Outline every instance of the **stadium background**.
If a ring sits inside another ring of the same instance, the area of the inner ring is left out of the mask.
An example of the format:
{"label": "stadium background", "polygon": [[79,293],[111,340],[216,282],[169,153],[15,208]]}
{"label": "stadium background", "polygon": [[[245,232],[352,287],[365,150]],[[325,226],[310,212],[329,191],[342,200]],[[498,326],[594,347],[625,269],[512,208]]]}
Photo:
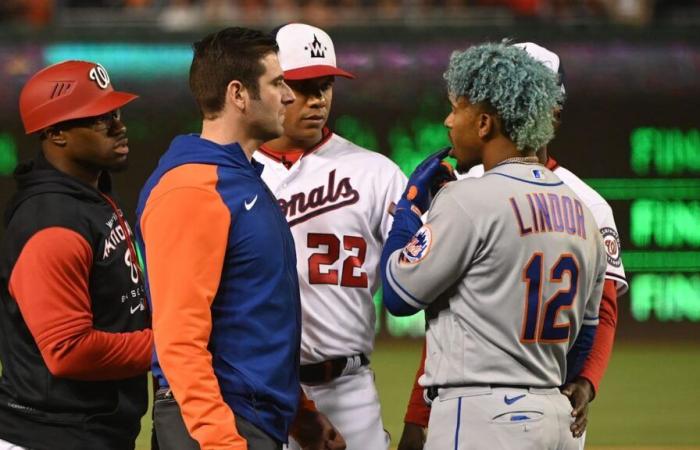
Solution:
{"label": "stadium background", "polygon": [[[622,242],[623,257],[631,291],[619,299],[620,311],[617,342],[608,374],[592,407],[589,443],[593,446],[700,448],[700,389],[697,382],[700,364],[700,88],[700,1],[607,0],[435,1],[221,1],[112,0],[94,1],[6,0],[0,9],[0,204],[5,205],[14,188],[10,173],[18,161],[38,152],[38,139],[23,134],[17,111],[18,92],[29,75],[46,65],[66,59],[87,59],[102,62],[118,88],[140,94],[141,98],[123,110],[130,137],[130,170],[116,176],[116,189],[131,220],[138,191],[174,134],[197,131],[200,119],[187,87],[187,72],[191,56],[190,44],[212,29],[235,24],[269,29],[286,21],[306,21],[330,30],[342,66],[358,75],[357,81],[337,81],[331,123],[334,130],[357,143],[390,156],[408,173],[430,151],[448,142],[442,121],[448,109],[442,75],[451,51],[485,40],[533,40],[554,50],[563,58],[568,96],[561,130],[549,149],[559,162],[586,180],[612,203]],[[379,308],[378,349],[373,358],[387,427],[397,443],[405,405],[419,354],[422,317],[398,320],[387,315]]]}

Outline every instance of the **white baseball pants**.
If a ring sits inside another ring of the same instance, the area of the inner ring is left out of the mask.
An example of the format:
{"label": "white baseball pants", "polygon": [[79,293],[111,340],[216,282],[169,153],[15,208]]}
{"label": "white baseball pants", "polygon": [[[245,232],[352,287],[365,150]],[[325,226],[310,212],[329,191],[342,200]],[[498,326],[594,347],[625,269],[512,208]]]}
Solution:
{"label": "white baseball pants", "polygon": [[[302,385],[307,396],[314,401],[319,411],[326,415],[343,436],[347,444],[347,450],[387,450],[389,446],[389,437],[383,427],[379,399],[374,382],[374,374],[368,367],[362,366],[354,373],[341,376],[327,383],[316,385]],[[289,450],[300,450],[299,445],[290,438]]]}

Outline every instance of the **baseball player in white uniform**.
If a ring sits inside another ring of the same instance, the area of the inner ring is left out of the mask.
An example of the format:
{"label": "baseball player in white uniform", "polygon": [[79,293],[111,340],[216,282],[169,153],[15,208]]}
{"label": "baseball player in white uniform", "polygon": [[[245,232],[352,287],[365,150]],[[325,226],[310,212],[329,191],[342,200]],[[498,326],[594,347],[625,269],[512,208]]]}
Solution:
{"label": "baseball player in white uniform", "polygon": [[[425,308],[428,323],[425,374],[420,383],[436,391],[431,410],[426,449],[578,449],[578,443],[569,430],[572,406],[558,388],[566,378],[567,354],[577,351],[585,353],[596,327],[606,265],[602,239],[592,214],[570,188],[538,162],[534,149],[543,148],[553,136],[552,112],[563,97],[554,74],[519,48],[502,44],[484,44],[453,54],[445,76],[452,109],[445,121],[453,146],[451,153],[462,170],[481,160],[487,172],[481,178],[456,181],[443,188],[431,204],[426,192],[445,152],[430,157],[415,170],[399,203],[381,260],[385,304],[392,314],[409,315]],[[418,213],[428,209],[427,222],[423,224]]]}
{"label": "baseball player in white uniform", "polygon": [[[326,126],[332,99],[334,76],[353,78],[351,74],[337,67],[333,43],[327,33],[316,27],[296,23],[281,27],[276,33],[280,61],[287,82],[297,98],[287,109],[285,116],[285,134],[280,138],[264,144],[253,157],[265,166],[262,177],[276,197],[286,216],[295,240],[302,305],[301,380],[306,394],[331,421],[345,438],[348,450],[379,450],[388,448],[388,436],[383,429],[380,406],[372,372],[368,366],[374,343],[375,311],[373,296],[380,284],[378,266],[382,248],[393,219],[388,211],[405,187],[406,178],[396,164],[384,156],[360,147],[329,130]],[[298,448],[295,442],[290,442],[290,449]]]}

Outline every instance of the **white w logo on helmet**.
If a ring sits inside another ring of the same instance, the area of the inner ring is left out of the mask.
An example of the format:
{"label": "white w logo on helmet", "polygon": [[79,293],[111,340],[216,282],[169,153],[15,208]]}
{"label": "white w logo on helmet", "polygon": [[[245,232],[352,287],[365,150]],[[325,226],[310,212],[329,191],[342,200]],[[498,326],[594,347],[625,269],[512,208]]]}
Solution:
{"label": "white w logo on helmet", "polygon": [[89,71],[89,76],[90,80],[95,81],[98,86],[102,89],[106,89],[110,83],[110,79],[108,74],[105,68],[99,64],[98,64]]}

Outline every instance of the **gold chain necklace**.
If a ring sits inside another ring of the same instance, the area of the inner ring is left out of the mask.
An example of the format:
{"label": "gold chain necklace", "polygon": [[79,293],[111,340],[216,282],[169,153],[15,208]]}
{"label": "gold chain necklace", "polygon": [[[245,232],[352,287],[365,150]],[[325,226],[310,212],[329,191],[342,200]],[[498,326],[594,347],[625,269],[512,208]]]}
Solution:
{"label": "gold chain necklace", "polygon": [[496,165],[500,165],[508,163],[516,163],[535,164],[539,164],[539,160],[537,156],[527,156],[523,157],[514,157],[506,159]]}

